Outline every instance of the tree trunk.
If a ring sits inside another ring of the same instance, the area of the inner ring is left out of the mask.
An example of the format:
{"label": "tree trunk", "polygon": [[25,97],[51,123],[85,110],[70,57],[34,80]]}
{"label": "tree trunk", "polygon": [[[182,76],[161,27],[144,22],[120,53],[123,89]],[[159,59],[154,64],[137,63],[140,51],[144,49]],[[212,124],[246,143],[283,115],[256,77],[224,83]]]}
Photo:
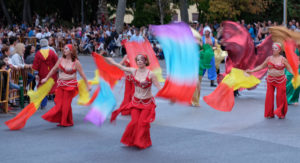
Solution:
{"label": "tree trunk", "polygon": [[122,33],[124,22],[124,18],[126,7],[126,0],[118,0],[118,4],[116,14],[116,30],[119,34]]}
{"label": "tree trunk", "polygon": [[164,14],[162,2],[161,1],[163,0],[158,0],[157,3],[158,1],[158,5],[160,13],[160,23],[163,24],[164,24]]}
{"label": "tree trunk", "polygon": [[102,23],[104,23],[108,22],[108,13],[107,4],[107,0],[98,0],[98,5],[97,18],[99,21],[100,19]]}
{"label": "tree trunk", "polygon": [[4,0],[0,0],[0,3],[2,7],[3,12],[6,18],[9,25],[12,25],[13,24],[8,12],[4,2]]}
{"label": "tree trunk", "polygon": [[77,22],[75,23],[77,23],[78,18],[77,17],[78,10],[76,10],[75,5],[76,7],[76,3],[73,2],[75,1],[70,0],[68,1],[72,11],[72,18],[74,19],[71,19],[75,21],[71,23]]}
{"label": "tree trunk", "polygon": [[84,24],[84,2],[85,1],[81,0],[81,24],[82,28]]}
{"label": "tree trunk", "polygon": [[23,9],[23,19],[22,19],[24,23],[28,23],[27,17],[27,13],[26,12],[28,0],[24,0]]}
{"label": "tree trunk", "polygon": [[188,5],[187,0],[179,0],[180,5],[180,9],[181,21],[183,21],[187,23],[189,23],[188,12]]}
{"label": "tree trunk", "polygon": [[30,8],[30,0],[24,0],[23,9],[23,22],[29,24],[31,23],[31,14],[30,11],[31,13]]}
{"label": "tree trunk", "polygon": [[28,0],[26,8],[26,11],[27,15],[26,13],[28,22],[30,25],[32,23],[31,16],[31,10],[30,3],[31,5],[30,0]]}

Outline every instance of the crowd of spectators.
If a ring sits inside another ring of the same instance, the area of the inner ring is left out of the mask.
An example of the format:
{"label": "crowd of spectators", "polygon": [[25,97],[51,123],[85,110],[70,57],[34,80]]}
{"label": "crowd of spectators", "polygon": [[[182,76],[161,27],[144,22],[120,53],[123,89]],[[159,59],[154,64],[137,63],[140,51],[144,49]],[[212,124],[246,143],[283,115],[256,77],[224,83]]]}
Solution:
{"label": "crowd of spectators", "polygon": [[[127,41],[142,41],[147,38],[151,43],[158,43],[154,39],[154,37],[150,35],[148,28],[144,27],[139,28],[135,28],[134,26],[125,25],[122,33],[117,33],[114,25],[109,24],[107,25],[94,25],[90,24],[83,27],[79,26],[74,26],[71,28],[48,26],[43,27],[39,26],[31,27],[27,27],[23,25],[16,25],[12,27],[8,28],[0,27],[0,48],[4,45],[10,46],[11,44],[9,40],[11,38],[17,39],[17,42],[21,42],[26,45],[35,45],[36,50],[40,49],[39,48],[39,40],[45,38],[49,40],[49,46],[53,47],[56,51],[60,51],[63,45],[71,43],[78,49],[79,53],[86,54],[90,54],[94,51],[100,51],[105,50],[110,56],[125,55],[126,52],[123,45]],[[159,58],[162,58],[162,51],[156,51]]]}
{"label": "crowd of spectators", "polygon": [[[239,21],[236,22],[239,24],[240,24],[245,27],[248,31],[250,35],[254,41],[256,45],[260,43],[263,39],[265,39],[268,34],[269,34],[268,29],[268,28],[272,26],[275,26],[282,25],[275,21],[273,23],[271,20],[267,21],[260,22],[260,21],[252,23],[248,23],[248,24],[243,20]],[[219,23],[215,21],[214,23],[210,24],[207,23],[203,24],[195,23],[194,22],[193,27],[199,31],[202,36],[204,28],[204,27],[208,26],[211,28],[213,36],[218,39],[219,37],[220,39],[220,32],[222,28],[220,23]],[[300,32],[300,26],[299,24],[300,22],[293,19],[294,20],[289,21],[287,25],[287,29],[288,28],[291,30],[298,32]]]}
{"label": "crowd of spectators", "polygon": [[[125,41],[129,40],[141,41],[144,39],[148,39],[152,44],[158,57],[163,59],[163,54],[159,45],[152,35],[150,33],[147,27],[136,28],[132,26],[125,24],[123,31],[121,33],[117,33],[115,27],[112,23],[107,23],[103,25],[98,25],[94,22],[90,24],[82,26],[74,26],[70,28],[54,26],[50,18],[46,19],[42,19],[43,24],[40,24],[37,18],[34,26],[28,26],[25,24],[17,25],[7,28],[0,25],[0,49],[5,43],[8,47],[11,45],[9,38],[13,37],[17,39],[17,41],[22,42],[26,45],[34,45],[37,51],[39,47],[39,40],[46,37],[49,41],[49,45],[58,51],[62,48],[64,44],[71,43],[78,49],[79,53],[89,54],[93,51],[98,51],[105,50],[110,56],[124,55],[126,52],[123,46]],[[246,28],[255,42],[258,43],[268,35],[268,27],[278,25],[277,22],[268,21],[251,23],[246,24],[244,20],[237,21]],[[208,26],[211,28],[213,36],[218,39],[219,38],[218,33],[222,27],[220,23],[215,22],[211,24],[206,23],[202,24],[198,23],[193,23],[191,24],[202,36],[204,27]],[[299,21],[291,20],[288,24],[288,28],[295,31],[300,31]]]}
{"label": "crowd of spectators", "polygon": [[[10,68],[14,69],[29,68],[33,62],[36,52],[41,48],[39,43],[41,39],[48,39],[50,49],[51,48],[58,54],[65,44],[73,44],[81,54],[90,54],[94,51],[106,51],[108,56],[122,56],[126,54],[126,51],[123,44],[127,41],[143,41],[147,38],[150,42],[156,55],[159,59],[164,59],[163,52],[159,45],[159,44],[151,34],[147,27],[136,28],[132,25],[125,24],[123,31],[117,34],[115,26],[111,23],[107,23],[103,25],[97,24],[94,23],[82,26],[74,26],[70,28],[59,26],[54,26],[51,19],[49,19],[50,23],[47,23],[47,20],[43,20],[41,25],[37,19],[32,27],[25,24],[15,25],[8,27],[0,24],[0,58],[1,68],[6,69]],[[250,23],[246,24],[244,20],[242,20],[237,22],[245,27],[249,32],[255,44],[259,44],[268,34],[268,28],[279,24],[276,22],[269,21]],[[190,25],[198,31],[202,36],[204,28],[208,26],[211,28],[212,34],[217,40],[220,38],[220,32],[222,29],[222,25],[216,22],[211,24],[207,23],[202,24],[198,23],[191,23]],[[299,22],[292,20],[288,24],[288,28],[295,31],[300,32]],[[20,89],[17,85],[10,84],[11,89]],[[29,74],[28,79],[33,80],[32,74]]]}

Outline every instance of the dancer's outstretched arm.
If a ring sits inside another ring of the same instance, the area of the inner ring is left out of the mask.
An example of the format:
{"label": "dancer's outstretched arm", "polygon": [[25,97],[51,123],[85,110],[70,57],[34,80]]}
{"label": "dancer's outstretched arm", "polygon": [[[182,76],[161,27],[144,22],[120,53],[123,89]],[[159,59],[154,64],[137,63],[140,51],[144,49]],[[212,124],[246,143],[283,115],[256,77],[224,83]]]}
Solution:
{"label": "dancer's outstretched arm", "polygon": [[115,66],[119,68],[123,71],[133,74],[135,74],[133,73],[137,70],[136,69],[128,67],[126,67],[114,61],[114,59],[106,57],[105,60],[110,64]]}
{"label": "dancer's outstretched arm", "polygon": [[42,84],[46,82],[55,72],[57,72],[59,64],[60,64],[60,60],[61,59],[57,60],[56,64],[54,66],[44,79],[41,80],[41,82]]}
{"label": "dancer's outstretched arm", "polygon": [[246,70],[247,73],[257,72],[258,71],[266,67],[267,67],[267,63],[268,63],[269,58],[270,57],[266,58],[264,62],[260,65],[251,70]]}

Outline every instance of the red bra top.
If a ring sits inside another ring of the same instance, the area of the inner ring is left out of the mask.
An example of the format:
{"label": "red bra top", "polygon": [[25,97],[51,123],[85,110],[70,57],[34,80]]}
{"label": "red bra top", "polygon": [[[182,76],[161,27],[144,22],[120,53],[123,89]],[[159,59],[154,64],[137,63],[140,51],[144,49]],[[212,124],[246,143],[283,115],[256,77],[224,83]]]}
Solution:
{"label": "red bra top", "polygon": [[284,70],[285,66],[282,62],[278,65],[275,64],[270,61],[269,60],[267,64],[269,69],[283,70]]}
{"label": "red bra top", "polygon": [[145,81],[141,82],[142,81],[139,81],[135,78],[137,70],[136,70],[135,74],[132,79],[133,82],[135,86],[141,87],[141,88],[145,89],[151,87],[152,83],[152,81],[149,77],[150,70],[149,70],[146,78]]}
{"label": "red bra top", "polygon": [[67,70],[63,67],[61,63],[62,61],[61,59],[59,66],[60,70],[61,70],[66,74],[71,74],[76,73],[75,64],[75,62],[73,63],[72,68],[71,70]]}

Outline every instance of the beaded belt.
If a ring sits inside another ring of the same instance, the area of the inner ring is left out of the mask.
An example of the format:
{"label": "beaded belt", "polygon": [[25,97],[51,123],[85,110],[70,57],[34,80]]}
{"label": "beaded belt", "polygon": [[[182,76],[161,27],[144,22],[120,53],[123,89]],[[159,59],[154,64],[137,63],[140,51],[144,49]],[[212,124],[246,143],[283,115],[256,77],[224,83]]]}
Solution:
{"label": "beaded belt", "polygon": [[268,75],[267,77],[267,81],[271,83],[274,82],[279,84],[285,81],[286,81],[286,79],[285,75],[279,76],[272,76]]}
{"label": "beaded belt", "polygon": [[77,84],[77,80],[59,80],[57,81],[58,87],[65,87],[63,86],[70,87],[77,87],[78,83]]}
{"label": "beaded belt", "polygon": [[153,101],[154,103],[154,101],[153,97],[146,99],[140,99],[133,96],[132,99],[132,103],[135,107],[136,106],[140,104],[144,105],[145,106],[150,105]]}

